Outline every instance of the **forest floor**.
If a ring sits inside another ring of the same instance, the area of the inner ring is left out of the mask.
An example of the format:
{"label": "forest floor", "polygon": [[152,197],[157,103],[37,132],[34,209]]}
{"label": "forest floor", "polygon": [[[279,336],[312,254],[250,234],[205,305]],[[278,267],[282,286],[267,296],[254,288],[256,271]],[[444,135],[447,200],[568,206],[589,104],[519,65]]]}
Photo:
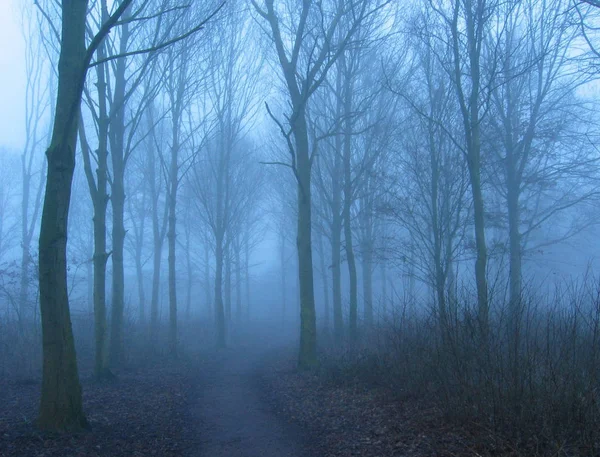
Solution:
{"label": "forest floor", "polygon": [[188,403],[196,390],[196,371],[187,363],[174,363],[162,362],[120,372],[116,380],[99,382],[86,373],[81,376],[83,391],[84,409],[91,429],[74,434],[53,434],[41,432],[33,426],[38,407],[40,384],[38,380],[20,381],[0,380],[0,457],[80,457],[95,456],[112,457],[179,456],[196,447],[198,437],[190,418]]}
{"label": "forest floor", "polygon": [[123,371],[114,382],[96,382],[89,376],[83,375],[84,407],[92,429],[75,435],[57,435],[41,433],[33,425],[39,396],[40,382],[10,382],[0,379],[0,457],[156,456],[217,457],[309,457],[360,456],[364,457],[487,456],[509,456],[511,452],[482,430],[448,426],[439,410],[425,406],[422,401],[400,399],[389,389],[351,381],[333,382],[317,372],[298,372],[295,368],[295,351],[255,345],[244,345],[179,361],[148,365]]}
{"label": "forest floor", "polygon": [[433,406],[428,406],[423,399],[399,398],[398,393],[387,387],[366,384],[355,380],[334,381],[316,372],[298,372],[295,368],[295,358],[282,352],[277,356],[272,356],[263,372],[273,400],[281,415],[292,420],[310,434],[316,446],[315,457],[432,457],[519,456],[517,452],[497,437],[474,424],[456,425],[445,419],[441,411]]}

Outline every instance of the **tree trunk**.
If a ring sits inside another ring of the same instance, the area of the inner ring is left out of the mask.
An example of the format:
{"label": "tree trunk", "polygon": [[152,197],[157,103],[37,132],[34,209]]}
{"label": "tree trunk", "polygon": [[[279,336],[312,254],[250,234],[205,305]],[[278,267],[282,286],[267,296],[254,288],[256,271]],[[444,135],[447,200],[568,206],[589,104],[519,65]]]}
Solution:
{"label": "tree trunk", "polygon": [[329,279],[327,273],[327,267],[325,259],[325,254],[323,242],[323,234],[318,239],[318,248],[320,260],[320,264],[322,276],[323,291],[324,301],[324,323],[325,329],[329,329],[330,323],[330,313],[329,290]]}
{"label": "tree trunk", "polygon": [[230,326],[232,318],[231,287],[231,266],[232,268],[231,259],[231,249],[228,249],[225,259],[225,279],[224,292],[225,298],[226,320]]}
{"label": "tree trunk", "polygon": [[215,317],[217,333],[217,348],[225,348],[226,344],[226,325],[225,312],[222,295],[223,281],[223,242],[222,237],[218,236],[215,255],[216,257],[215,284],[214,292],[215,304]]}
{"label": "tree trunk", "polygon": [[487,263],[487,250],[485,236],[484,206],[481,185],[479,159],[478,155],[470,158],[469,162],[474,164],[469,166],[469,171],[471,178],[471,184],[473,196],[474,219],[475,225],[476,257],[475,271],[479,314],[480,325],[484,338],[487,338],[489,318],[488,297],[486,273]]}
{"label": "tree trunk", "polygon": [[210,256],[209,247],[206,241],[204,245],[205,271],[204,269],[205,295],[206,305],[208,309],[210,314],[216,319],[212,310],[214,308],[211,306],[212,300],[210,289]]}
{"label": "tree trunk", "polygon": [[[350,292],[349,329],[350,342],[356,342],[358,335],[358,321],[357,274],[352,235],[352,221],[351,208],[354,198],[352,186],[352,143],[353,128],[351,116],[352,116],[352,94],[353,88],[352,79],[352,75],[349,69],[345,68],[346,72],[344,86],[344,115],[345,119],[343,153],[344,185],[344,200],[343,211],[344,227],[345,249],[347,257],[349,274]],[[342,56],[342,61],[346,68],[344,56]]]}
{"label": "tree trunk", "polygon": [[145,328],[146,324],[146,300],[144,282],[144,275],[141,256],[141,245],[136,248],[136,256],[135,260],[136,268],[136,272],[138,291],[139,311],[139,315],[140,325]]}
{"label": "tree trunk", "polygon": [[249,266],[250,254],[249,256],[250,250],[250,231],[248,228],[245,232],[245,238],[244,242],[245,246],[245,262],[246,294],[246,317],[248,324],[250,320],[250,281]]}
{"label": "tree trunk", "polygon": [[39,272],[40,308],[42,321],[43,365],[40,410],[38,425],[44,430],[64,430],[81,428],[87,425],[82,406],[82,393],[79,380],[75,347],[70,316],[67,281],[67,262],[66,255],[68,216],[72,181],[74,170],[78,119],[86,68],[85,30],[87,7],[87,1],[62,0],[62,28],[60,57],[58,67],[58,92],[52,139],[47,151],[48,167],[39,241]]}
{"label": "tree trunk", "polygon": [[520,306],[522,289],[521,280],[522,276],[521,267],[522,263],[521,254],[521,236],[519,228],[520,223],[519,193],[515,179],[508,179],[507,198],[509,233],[509,280],[510,312],[512,323],[512,331],[516,331],[517,322],[520,311]]}
{"label": "tree trunk", "polygon": [[285,246],[285,233],[282,225],[280,228],[280,257],[281,279],[281,313],[282,323],[285,323],[286,307],[287,286],[286,285],[286,269]]}
{"label": "tree trunk", "polygon": [[241,297],[241,271],[240,254],[241,246],[238,238],[235,244],[235,278],[236,300],[236,321],[238,325],[241,323],[242,306]]}
{"label": "tree trunk", "polygon": [[124,219],[124,212],[125,194],[122,179],[113,178],[112,193],[113,222],[112,233],[112,299],[111,324],[110,355],[109,353],[110,366],[116,367],[121,364],[123,342],[122,334],[124,307],[124,240],[125,236]]}
{"label": "tree trunk", "polygon": [[[156,172],[157,170],[156,158],[158,153],[153,146],[154,142],[151,140],[148,168],[148,180],[150,187],[150,194],[152,201],[152,222],[153,244],[153,268],[150,313],[150,344],[153,350],[158,342],[159,334],[159,300],[161,276],[162,251],[168,214],[168,205],[164,205],[162,214],[159,213],[159,189],[156,181],[160,178],[161,174]],[[149,127],[154,126],[154,120],[152,114],[152,105],[149,106]]]}
{"label": "tree trunk", "polygon": [[[341,181],[343,178],[343,138],[341,134],[337,134],[335,138],[334,155],[334,171],[332,175],[332,213],[331,236],[332,262],[332,277],[333,311],[334,337],[336,342],[341,343],[344,331],[341,286],[341,244],[342,222],[342,186]],[[336,90],[339,96],[337,97],[336,114],[337,119],[342,119],[344,107],[341,94],[342,90],[342,73],[339,69],[336,75]]]}
{"label": "tree trunk", "polygon": [[[92,160],[88,145],[82,119],[79,131],[83,150],[84,167],[94,211],[93,222],[94,251],[93,256],[93,286],[95,350],[94,375],[100,379],[107,374],[106,339],[107,328],[106,307],[106,268],[108,257],[106,250],[106,212],[109,199],[107,191],[108,181],[108,134],[109,124],[106,99],[107,95],[106,73],[104,64],[96,67],[98,96],[98,118],[97,122],[98,132],[97,166],[95,176],[92,167]],[[106,21],[107,17],[105,0],[102,4],[102,23]],[[106,56],[103,44],[98,49],[98,58],[102,59]]]}
{"label": "tree trunk", "polygon": [[363,285],[364,307],[364,317],[366,326],[372,326],[374,321],[373,298],[373,287],[372,283],[373,279],[373,263],[372,240],[370,240],[364,244],[363,249],[363,257],[362,255],[363,263],[362,267]]}
{"label": "tree trunk", "polygon": [[297,236],[298,266],[301,329],[300,334],[299,367],[304,369],[316,366],[317,362],[316,343],[316,321],[314,295],[311,229],[312,231],[311,182],[311,166],[307,128],[304,108],[296,108],[295,112],[300,113],[297,118],[293,129],[296,147],[298,186],[298,213]]}
{"label": "tree trunk", "polygon": [[[357,281],[356,264],[353,246],[351,222],[351,211],[352,195],[350,170],[350,146],[346,146],[344,165],[345,173],[344,196],[344,226],[345,248],[347,258],[349,274],[350,292],[349,327],[349,336],[351,342],[356,342],[358,335],[358,331],[357,316],[358,312],[357,299]],[[350,138],[348,134],[347,138]]]}
{"label": "tree trunk", "polygon": [[336,342],[341,342],[343,335],[343,317],[341,291],[341,238],[342,220],[339,205],[337,212],[334,205],[332,225],[331,252],[332,289],[333,301],[333,313],[334,335]]}
{"label": "tree trunk", "polygon": [[[178,127],[173,127],[173,145],[171,149],[170,183],[170,188],[168,193],[169,205],[168,248],[169,288],[169,349],[172,356],[177,356],[177,302],[176,279],[176,202],[178,183]],[[174,123],[176,121],[174,116]]]}
{"label": "tree trunk", "polygon": [[156,345],[158,337],[158,304],[160,287],[162,248],[162,240],[159,233],[158,234],[155,229],[154,240],[153,269],[151,300],[150,332],[150,342],[152,346]]}
{"label": "tree trunk", "polygon": [[[193,280],[193,273],[191,257],[191,250],[190,241],[191,237],[190,231],[191,229],[189,225],[190,223],[188,219],[186,226],[186,255],[187,277],[187,283],[186,306],[186,320],[189,322],[191,315],[192,290]],[[188,212],[190,209],[188,206]]]}
{"label": "tree trunk", "polygon": [[[115,111],[111,113],[110,133],[113,176],[111,191],[112,213],[113,218],[112,235],[112,294],[111,331],[109,361],[110,365],[114,367],[121,364],[123,344],[122,334],[124,314],[124,242],[126,233],[124,226],[125,195],[124,180],[126,162],[125,141],[125,94],[127,81],[126,76],[127,61],[125,57],[120,57],[116,63],[113,106]],[[119,51],[122,55],[127,52],[129,33],[128,24],[124,23],[121,27],[120,47]]]}

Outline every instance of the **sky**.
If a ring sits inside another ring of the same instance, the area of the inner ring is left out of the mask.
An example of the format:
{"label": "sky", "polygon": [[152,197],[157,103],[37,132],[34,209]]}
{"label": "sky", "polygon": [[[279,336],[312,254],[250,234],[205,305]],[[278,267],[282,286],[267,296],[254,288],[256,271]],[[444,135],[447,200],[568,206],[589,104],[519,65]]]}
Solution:
{"label": "sky", "polygon": [[0,148],[5,147],[12,149],[20,149],[24,143],[24,130],[25,66],[24,58],[25,48],[24,39],[21,33],[19,6],[20,0],[0,0]]}

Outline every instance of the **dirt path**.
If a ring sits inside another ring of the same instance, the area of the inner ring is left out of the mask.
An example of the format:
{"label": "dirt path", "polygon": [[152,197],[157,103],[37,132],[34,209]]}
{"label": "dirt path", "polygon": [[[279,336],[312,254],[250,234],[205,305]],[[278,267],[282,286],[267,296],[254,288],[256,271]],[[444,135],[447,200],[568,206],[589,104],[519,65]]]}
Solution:
{"label": "dirt path", "polygon": [[252,349],[223,350],[202,364],[201,382],[196,401],[192,406],[192,415],[197,419],[200,433],[199,451],[192,455],[200,457],[310,457],[311,453],[307,451],[305,435],[301,430],[277,416],[261,383],[262,356],[260,352]]}

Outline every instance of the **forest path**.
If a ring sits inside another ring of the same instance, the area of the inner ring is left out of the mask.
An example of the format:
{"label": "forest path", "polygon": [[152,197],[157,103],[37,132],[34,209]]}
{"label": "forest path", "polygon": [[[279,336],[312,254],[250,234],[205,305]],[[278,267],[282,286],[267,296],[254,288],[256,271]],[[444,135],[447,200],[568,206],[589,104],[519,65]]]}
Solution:
{"label": "forest path", "polygon": [[199,447],[193,457],[308,457],[305,444],[306,433],[277,416],[273,406],[270,402],[268,388],[264,386],[261,374],[265,367],[265,352],[250,347],[223,350],[211,355],[201,364],[200,383],[195,403],[191,405],[193,417],[198,421]]}

